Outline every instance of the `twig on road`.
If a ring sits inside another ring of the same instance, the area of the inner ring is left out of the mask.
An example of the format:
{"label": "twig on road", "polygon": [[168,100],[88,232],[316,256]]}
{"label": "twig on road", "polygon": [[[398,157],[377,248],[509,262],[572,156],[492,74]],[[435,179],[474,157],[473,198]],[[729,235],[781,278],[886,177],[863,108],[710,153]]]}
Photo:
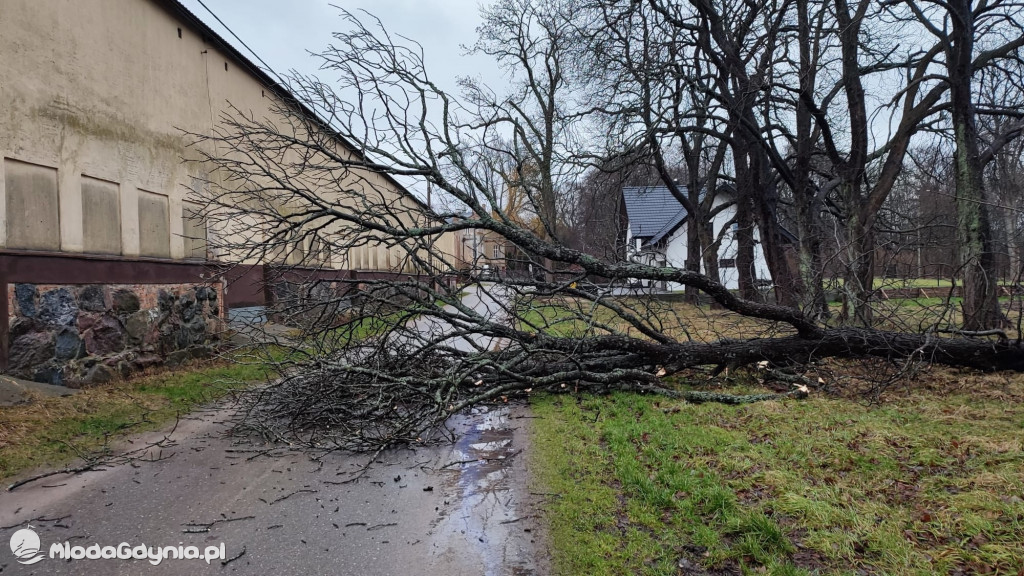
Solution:
{"label": "twig on road", "polygon": [[250,515],[250,516],[231,518],[223,518],[207,523],[192,522],[183,525],[187,528],[183,529],[183,533],[202,533],[209,532],[213,526],[219,523],[225,523],[246,520],[255,519],[255,516]]}

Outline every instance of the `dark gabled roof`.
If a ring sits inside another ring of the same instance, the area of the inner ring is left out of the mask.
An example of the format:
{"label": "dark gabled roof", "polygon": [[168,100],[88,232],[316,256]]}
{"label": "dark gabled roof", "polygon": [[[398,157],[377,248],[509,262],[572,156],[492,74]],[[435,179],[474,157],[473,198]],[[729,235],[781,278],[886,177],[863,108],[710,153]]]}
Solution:
{"label": "dark gabled roof", "polygon": [[[624,187],[622,191],[631,233],[634,238],[641,238],[644,245],[649,246],[655,244],[678,229],[688,215],[686,210],[666,186],[648,186],[646,187]],[[784,243],[797,244],[799,238],[780,224],[779,229]],[[718,193],[731,197],[736,193],[731,185],[722,185],[717,188]],[[680,192],[685,195],[688,187],[679,186]],[[700,195],[702,201],[704,197],[703,191]]]}
{"label": "dark gabled roof", "polygon": [[[686,219],[687,211],[665,186],[648,186],[646,187],[625,187],[622,191],[632,237],[643,239],[646,244],[653,244],[670,234]],[[684,194],[687,188],[680,187]]]}

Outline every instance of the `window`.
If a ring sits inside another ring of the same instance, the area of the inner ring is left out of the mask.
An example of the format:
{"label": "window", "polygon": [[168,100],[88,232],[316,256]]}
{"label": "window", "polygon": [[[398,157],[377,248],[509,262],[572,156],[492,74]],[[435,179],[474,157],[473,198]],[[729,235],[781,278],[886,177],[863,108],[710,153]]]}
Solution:
{"label": "window", "polygon": [[501,259],[501,249],[499,245],[495,244],[493,247],[493,259]]}
{"label": "window", "polygon": [[7,248],[17,248],[41,250],[60,250],[60,233],[58,203],[58,178],[56,169],[4,158],[4,175],[6,195],[7,234],[6,243]]}
{"label": "window", "polygon": [[719,264],[719,268],[736,268],[736,263],[734,258],[728,258],[726,259],[720,259]]}
{"label": "window", "polygon": [[182,209],[184,252],[184,257],[188,259],[206,259],[208,246],[207,223],[199,205],[185,202]]}
{"label": "window", "polygon": [[121,254],[121,229],[119,184],[94,178],[82,175],[82,186],[83,249],[86,253]]}
{"label": "window", "polygon": [[310,247],[309,252],[312,263],[329,267],[332,265],[332,260],[330,246],[319,237],[314,237],[310,239]]}
{"label": "window", "polygon": [[170,258],[169,202],[167,196],[139,190],[138,205],[140,248],[139,252],[141,256]]}
{"label": "window", "polygon": [[[288,265],[297,265],[302,264],[306,257],[305,242],[301,239],[289,241],[285,245],[284,263]],[[289,233],[289,237],[294,238],[298,236],[298,232],[293,230]]]}

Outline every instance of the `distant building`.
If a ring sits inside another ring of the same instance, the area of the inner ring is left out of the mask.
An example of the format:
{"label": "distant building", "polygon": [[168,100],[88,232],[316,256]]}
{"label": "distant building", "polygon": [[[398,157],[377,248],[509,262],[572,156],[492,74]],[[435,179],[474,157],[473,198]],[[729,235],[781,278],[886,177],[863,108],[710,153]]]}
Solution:
{"label": "distant building", "polygon": [[[648,186],[644,187],[625,187],[622,192],[627,216],[627,258],[634,261],[659,266],[684,267],[688,249],[687,228],[690,224],[689,214],[666,186]],[[713,233],[716,237],[721,233],[722,239],[718,252],[718,261],[720,282],[730,289],[737,290],[739,276],[736,263],[737,245],[735,238],[736,225],[730,222],[734,220],[736,209],[728,190],[723,187],[715,197],[714,207],[725,206],[713,218]],[[754,275],[755,279],[772,280],[755,227]],[[660,288],[670,291],[679,291],[685,289],[681,284],[670,283]],[[704,272],[704,260],[701,259],[701,272]]]}
{"label": "distant building", "polygon": [[507,270],[507,242],[505,238],[495,232],[488,230],[471,228],[462,230],[453,234],[454,246],[452,263],[455,269],[461,273],[478,275],[486,272],[501,275]]}

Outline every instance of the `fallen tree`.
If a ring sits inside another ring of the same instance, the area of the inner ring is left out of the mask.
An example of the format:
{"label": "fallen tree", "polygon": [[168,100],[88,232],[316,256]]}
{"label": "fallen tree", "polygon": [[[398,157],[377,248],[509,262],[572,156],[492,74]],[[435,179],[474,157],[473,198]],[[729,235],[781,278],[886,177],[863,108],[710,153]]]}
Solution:
{"label": "fallen tree", "polygon": [[[567,12],[547,12],[529,2],[500,2],[486,18],[485,51],[514,71],[512,93],[503,99],[467,80],[465,105],[437,87],[424,70],[419,50],[394,44],[384,30],[372,31],[351,15],[345,15],[353,31],[336,35],[337,45],[322,55],[325,70],[338,72],[340,86],[331,87],[314,78],[293,76],[290,88],[297,98],[278,107],[273,118],[259,118],[240,110],[224,118],[215,135],[193,135],[197,150],[217,168],[193,198],[202,203],[221,250],[237,258],[281,262],[285,272],[276,278],[274,318],[297,329],[287,338],[267,339],[266,360],[280,367],[280,380],[249,395],[240,428],[325,449],[377,450],[396,443],[421,440],[451,415],[473,405],[537,391],[641,390],[690,400],[736,403],[807,395],[806,377],[795,375],[791,392],[737,396],[693,389],[693,382],[673,377],[755,366],[794,369],[828,358],[874,358],[903,364],[932,363],[978,370],[1023,370],[1024,354],[1016,300],[1017,332],[958,333],[949,299],[933,314],[898,309],[870,326],[829,325],[821,313],[739,296],[713,277],[644,258],[598,258],[567,243],[564,212],[573,206],[572,183],[590,161],[610,162],[580,133],[588,127],[587,105],[575,105],[570,79],[575,47]],[[386,270],[356,278],[324,274],[325,268],[359,268],[355,261],[370,250]],[[660,288],[675,285],[699,291],[712,307],[673,303]],[[514,252],[519,260],[505,271],[505,254]]]}

